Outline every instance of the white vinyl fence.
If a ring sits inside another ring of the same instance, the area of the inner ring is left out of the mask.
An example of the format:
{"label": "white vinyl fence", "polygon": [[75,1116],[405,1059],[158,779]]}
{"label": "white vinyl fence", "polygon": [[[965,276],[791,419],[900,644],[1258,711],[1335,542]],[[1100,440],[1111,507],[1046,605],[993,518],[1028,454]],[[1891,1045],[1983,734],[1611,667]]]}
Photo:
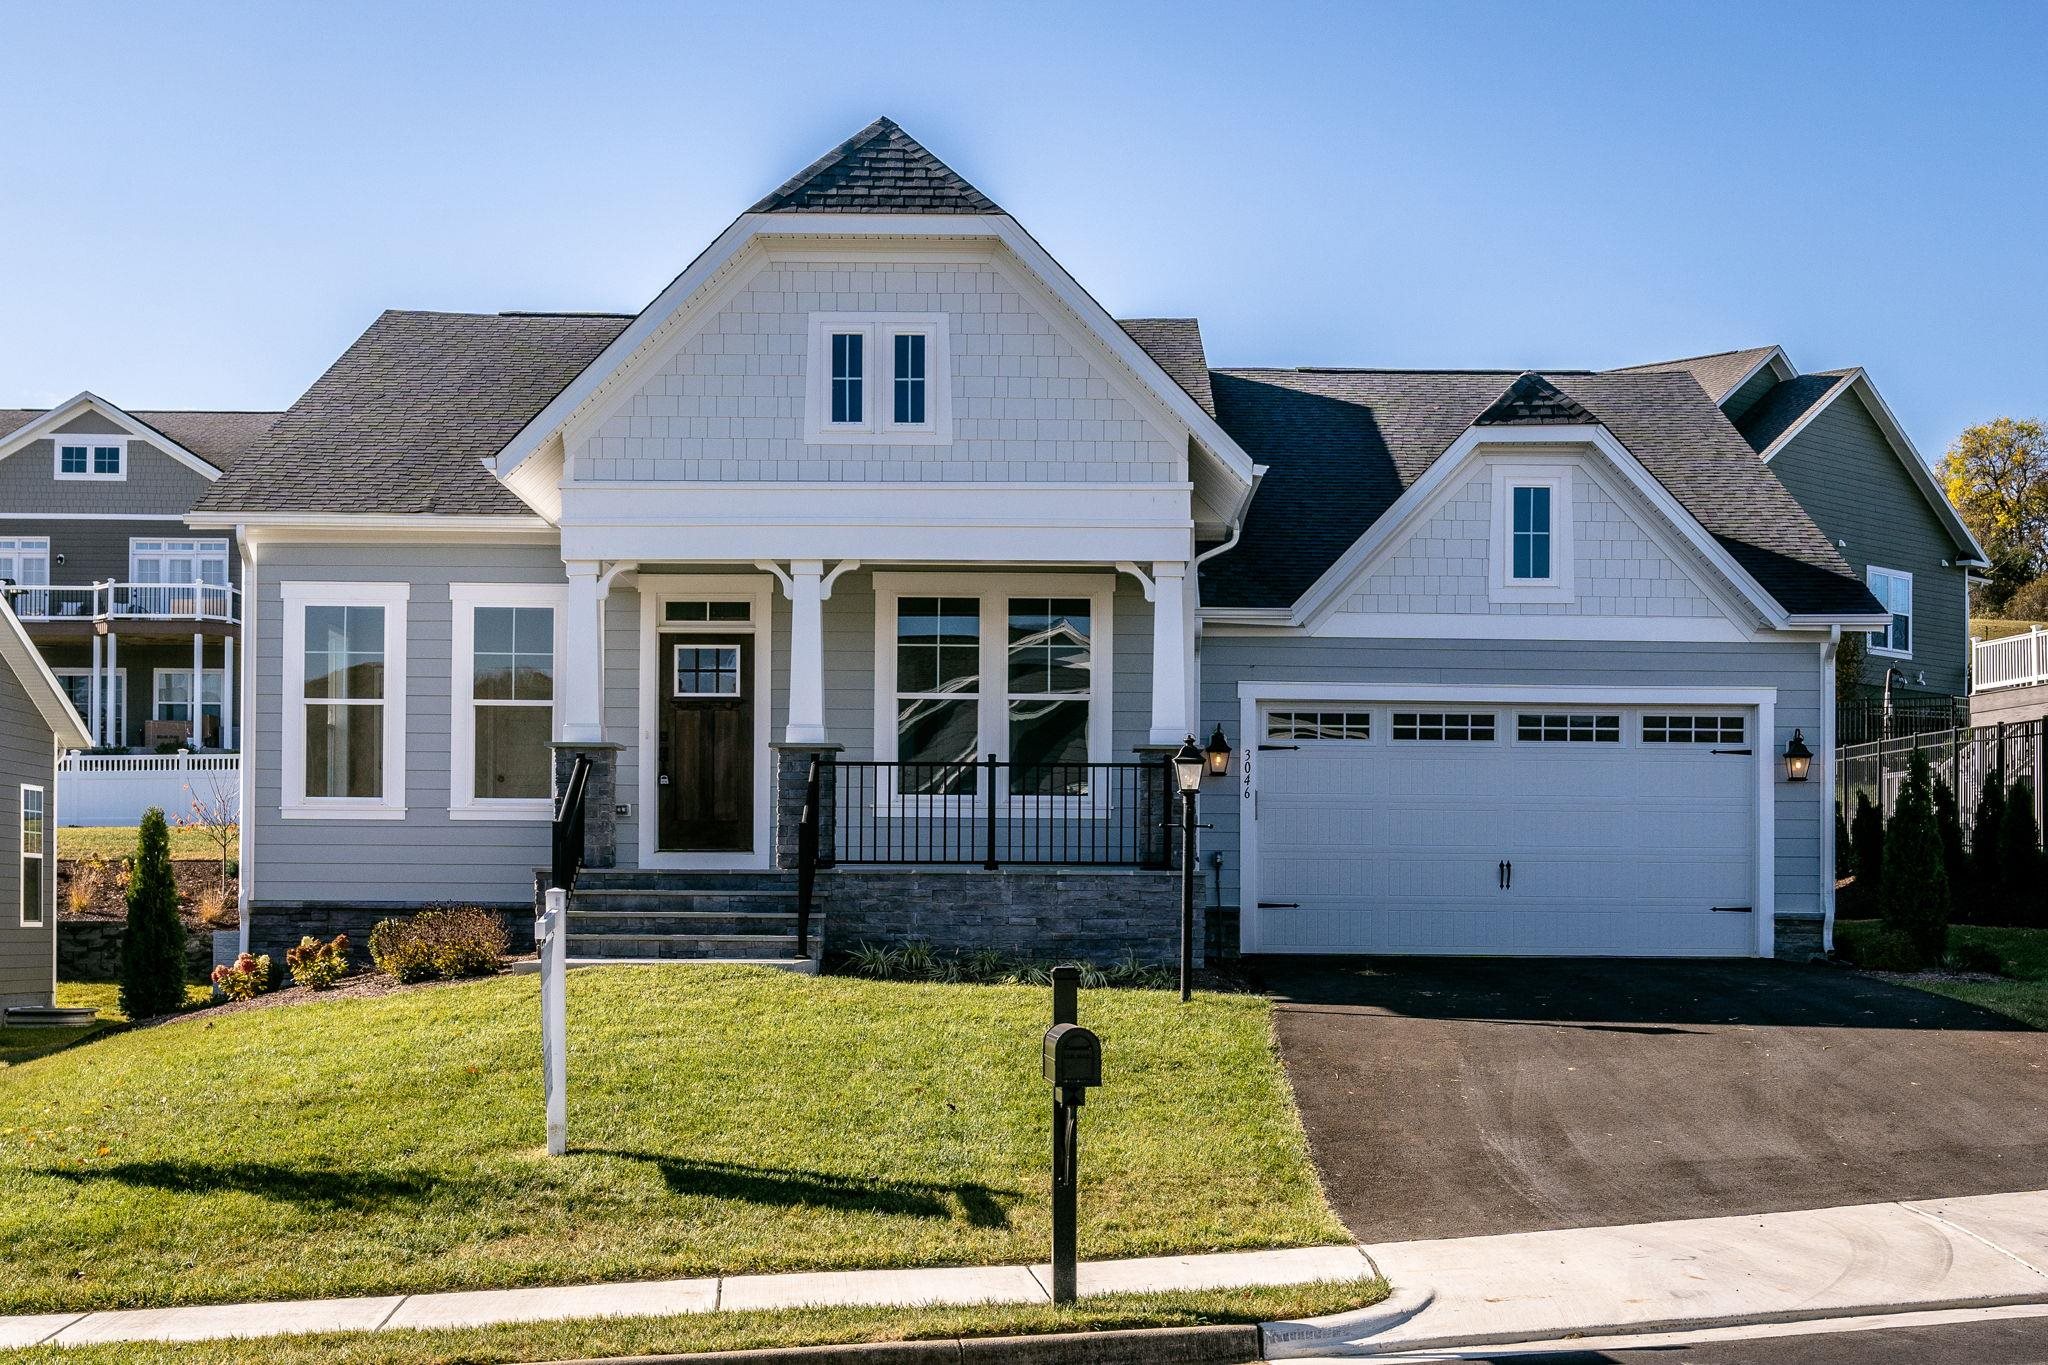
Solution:
{"label": "white vinyl fence", "polygon": [[240,754],[92,755],[69,753],[59,761],[57,784],[57,813],[60,824],[75,826],[133,826],[150,806],[160,807],[171,821],[195,819],[195,802],[209,810],[222,808],[239,823]]}

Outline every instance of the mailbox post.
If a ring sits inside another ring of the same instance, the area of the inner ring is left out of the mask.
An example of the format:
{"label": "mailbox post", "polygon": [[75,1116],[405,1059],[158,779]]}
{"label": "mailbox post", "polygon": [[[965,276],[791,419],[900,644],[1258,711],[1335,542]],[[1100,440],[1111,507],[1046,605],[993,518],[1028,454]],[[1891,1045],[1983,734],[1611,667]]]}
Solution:
{"label": "mailbox post", "polygon": [[1052,1297],[1055,1304],[1073,1303],[1077,1289],[1078,1113],[1085,1101],[1085,1090],[1101,1085],[1101,1044],[1096,1034],[1072,1021],[1056,1022],[1043,1036],[1042,1063],[1044,1079],[1053,1086]]}

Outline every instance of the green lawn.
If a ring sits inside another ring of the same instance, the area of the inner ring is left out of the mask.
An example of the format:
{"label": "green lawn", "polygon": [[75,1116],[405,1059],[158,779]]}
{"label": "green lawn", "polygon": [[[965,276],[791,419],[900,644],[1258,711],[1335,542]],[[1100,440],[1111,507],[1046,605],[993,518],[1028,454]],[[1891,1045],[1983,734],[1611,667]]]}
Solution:
{"label": "green lawn", "polygon": [[1358,1281],[1196,1293],[1108,1295],[1057,1309],[1047,1305],[1000,1305],[910,1309],[850,1308],[755,1311],[652,1318],[617,1318],[451,1330],[326,1334],[259,1340],[166,1344],[137,1342],[65,1349],[0,1350],[0,1365],[343,1365],[468,1365],[488,1361],[527,1361],[865,1342],[1273,1321],[1340,1312],[1376,1303],[1389,1292],[1384,1280]]}
{"label": "green lawn", "polygon": [[[61,1050],[104,1030],[110,1024],[126,1022],[126,1014],[119,1008],[119,984],[104,982],[60,982],[56,986],[55,1003],[62,1007],[91,1006],[97,1010],[100,1022],[76,1028],[36,1028],[0,1027],[0,1069]],[[212,1000],[212,991],[209,985],[187,985],[187,1007],[202,1005]]]}
{"label": "green lawn", "polygon": [[[2000,953],[2009,979],[1991,982],[1915,980],[1910,983],[1921,989],[1972,1003],[2008,1016],[2039,1029],[2048,1029],[2048,930],[1962,925],[1953,925],[1950,932],[1951,946],[1980,942]],[[1837,922],[1836,931],[1838,943],[1874,935],[1879,927],[1874,920]]]}
{"label": "green lawn", "polygon": [[[740,968],[593,968],[570,977],[570,1157],[542,1154],[537,985],[533,975],[186,1020],[125,1032],[0,1072],[0,1244],[9,1247],[0,1312],[324,1296],[837,1267],[1018,1262],[1042,1258],[1047,1241],[1047,1097],[1037,1058],[1050,1000],[1045,988],[883,983]],[[1083,993],[1082,1018],[1104,1037],[1106,1083],[1083,1112],[1082,1254],[1104,1257],[1348,1241],[1322,1198],[1271,1042],[1268,1004],[1258,997],[1102,990]]]}
{"label": "green lawn", "polygon": [[[139,831],[134,827],[106,827],[60,826],[57,831],[58,858],[70,860],[98,856],[109,859],[135,856]],[[220,855],[219,846],[202,828],[182,827],[174,822],[170,829],[171,856],[175,860],[197,859],[218,861]],[[238,836],[229,849],[229,858],[239,857]]]}

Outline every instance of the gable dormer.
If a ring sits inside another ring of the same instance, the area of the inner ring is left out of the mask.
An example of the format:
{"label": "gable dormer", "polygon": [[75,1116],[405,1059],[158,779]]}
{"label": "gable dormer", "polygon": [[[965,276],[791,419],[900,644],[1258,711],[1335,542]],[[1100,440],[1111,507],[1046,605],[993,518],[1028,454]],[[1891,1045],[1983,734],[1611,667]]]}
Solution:
{"label": "gable dormer", "polygon": [[48,410],[0,415],[0,503],[12,511],[56,515],[101,514],[182,516],[220,475],[220,468],[146,420],[88,392]]}

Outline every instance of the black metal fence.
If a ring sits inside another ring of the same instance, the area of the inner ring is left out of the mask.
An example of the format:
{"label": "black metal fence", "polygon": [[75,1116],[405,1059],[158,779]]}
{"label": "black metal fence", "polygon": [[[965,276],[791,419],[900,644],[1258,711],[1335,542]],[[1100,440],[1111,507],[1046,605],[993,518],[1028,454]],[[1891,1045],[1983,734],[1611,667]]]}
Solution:
{"label": "black metal fence", "polygon": [[992,869],[1004,864],[1168,867],[1175,823],[1172,773],[1169,763],[1090,763],[1012,764],[991,756],[975,762],[921,763],[845,760],[835,762],[833,860],[841,864],[967,864]]}
{"label": "black metal fence", "polygon": [[1988,783],[1997,780],[2006,787],[2023,778],[2034,788],[2036,802],[2041,801],[2042,722],[2029,722],[1933,730],[1839,746],[1836,752],[1837,799],[1846,819],[1854,816],[1858,794],[1868,797],[1889,820],[1903,786],[1914,750],[1925,751],[1933,775],[1949,784],[1955,792],[1965,831]]}
{"label": "black metal fence", "polygon": [[1842,699],[1837,706],[1836,740],[1842,746],[1958,729],[1968,725],[1967,705],[1963,699],[1951,697],[1894,698],[1888,707],[1882,700],[1861,698]]}

